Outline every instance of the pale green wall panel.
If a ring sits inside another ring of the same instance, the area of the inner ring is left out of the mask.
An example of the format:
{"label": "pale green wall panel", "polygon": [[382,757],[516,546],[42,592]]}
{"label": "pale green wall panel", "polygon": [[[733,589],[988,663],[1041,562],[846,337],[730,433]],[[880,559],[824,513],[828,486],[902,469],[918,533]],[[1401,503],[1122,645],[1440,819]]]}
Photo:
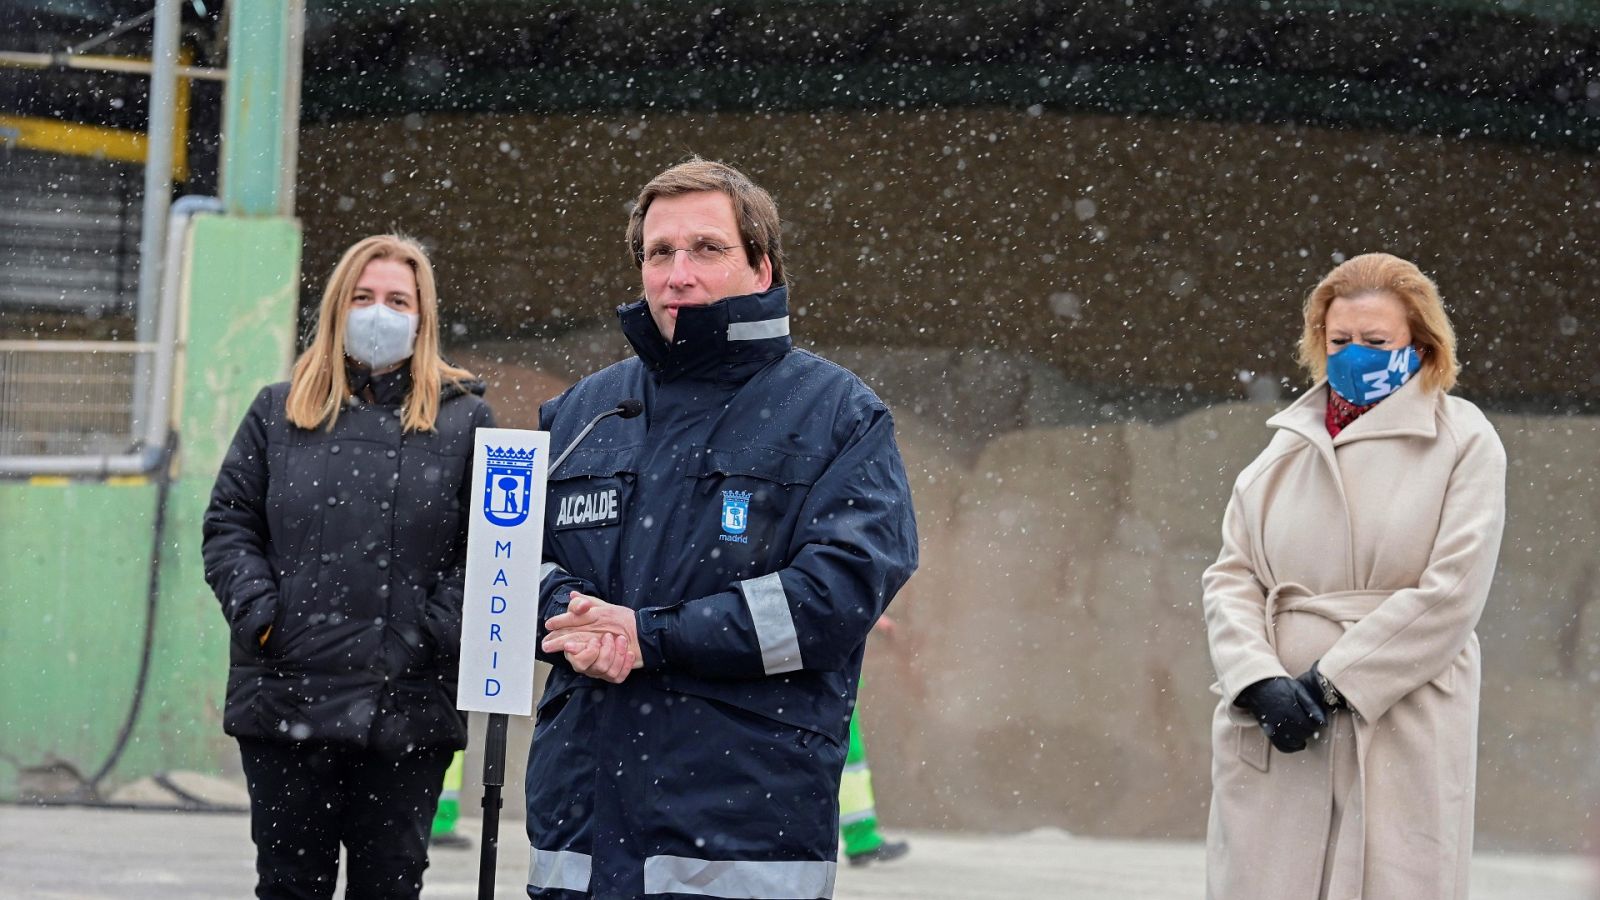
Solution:
{"label": "pale green wall panel", "polygon": [[155,494],[153,486],[116,486],[99,483],[39,484],[0,482],[0,546],[7,548],[0,569],[0,771],[0,784],[10,786],[19,765],[38,765],[56,760],[68,761],[87,776],[105,759],[130,702],[143,631],[151,520]]}
{"label": "pale green wall panel", "polygon": [[[202,578],[201,523],[213,479],[239,420],[261,386],[286,377],[293,346],[300,249],[299,224],[291,218],[198,218],[191,235],[186,321],[187,346],[178,384],[180,449],[168,506],[152,662],[140,713],[127,748],[102,790],[166,769],[226,770],[234,765],[234,744],[220,730],[227,661],[227,637],[216,601]],[[107,759],[131,703],[146,626],[146,599],[157,490],[155,484],[121,485],[87,480],[49,483],[0,482],[0,632],[0,797],[16,796],[19,767],[64,761],[88,778]]]}

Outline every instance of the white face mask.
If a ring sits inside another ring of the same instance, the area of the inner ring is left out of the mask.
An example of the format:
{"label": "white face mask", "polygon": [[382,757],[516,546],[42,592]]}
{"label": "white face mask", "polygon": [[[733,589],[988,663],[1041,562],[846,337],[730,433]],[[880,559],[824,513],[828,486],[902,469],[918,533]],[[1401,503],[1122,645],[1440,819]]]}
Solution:
{"label": "white face mask", "polygon": [[374,370],[383,369],[405,360],[412,354],[420,316],[399,312],[379,302],[372,305],[350,309],[346,325],[345,351],[350,357]]}

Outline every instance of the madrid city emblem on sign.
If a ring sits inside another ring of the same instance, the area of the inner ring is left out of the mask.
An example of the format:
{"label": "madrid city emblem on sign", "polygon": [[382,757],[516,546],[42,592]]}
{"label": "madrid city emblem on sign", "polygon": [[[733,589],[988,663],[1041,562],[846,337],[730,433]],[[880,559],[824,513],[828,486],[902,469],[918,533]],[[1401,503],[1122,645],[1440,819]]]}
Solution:
{"label": "madrid city emblem on sign", "polygon": [[505,527],[515,526],[525,521],[528,516],[533,484],[533,464],[537,449],[520,449],[487,447],[482,508],[484,517],[493,524]]}

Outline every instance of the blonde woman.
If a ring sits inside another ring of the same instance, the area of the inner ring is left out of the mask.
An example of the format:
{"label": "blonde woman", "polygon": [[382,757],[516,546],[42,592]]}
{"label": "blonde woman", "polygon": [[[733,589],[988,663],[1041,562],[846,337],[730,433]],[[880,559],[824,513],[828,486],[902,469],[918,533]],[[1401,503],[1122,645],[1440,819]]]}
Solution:
{"label": "blonde woman", "polygon": [[465,719],[454,707],[473,430],[493,423],[480,382],[440,359],[436,292],[431,265],[419,244],[386,234],[361,240],[343,255],[324,290],[314,341],[295,364],[291,381],[264,387],[246,414],[217,478],[204,523],[204,569],[229,625],[232,652],[223,729],[238,739],[250,794],[260,898],[332,897],[342,843],[348,852],[348,897],[416,898],[427,861],[428,830],[445,770],[466,739]]}
{"label": "blonde woman", "polygon": [[1422,900],[1466,897],[1473,828],[1480,657],[1474,628],[1489,595],[1504,519],[1505,455],[1494,429],[1475,405],[1449,394],[1458,372],[1454,334],[1434,284],[1410,262],[1377,252],[1353,258],[1333,269],[1309,295],[1298,356],[1315,383],[1301,398],[1267,422],[1277,431],[1266,449],[1237,479],[1223,522],[1223,550],[1202,579],[1209,643],[1221,695],[1213,723],[1213,790],[1208,837],[1208,896],[1214,900],[1325,898],[1332,900]]}

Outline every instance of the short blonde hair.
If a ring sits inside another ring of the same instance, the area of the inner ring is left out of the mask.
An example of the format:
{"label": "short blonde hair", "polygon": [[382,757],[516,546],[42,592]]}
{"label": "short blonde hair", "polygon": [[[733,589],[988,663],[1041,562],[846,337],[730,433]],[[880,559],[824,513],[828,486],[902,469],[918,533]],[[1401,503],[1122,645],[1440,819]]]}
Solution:
{"label": "short blonde hair", "polygon": [[286,404],[288,419],[296,426],[309,430],[324,425],[331,431],[350,391],[344,363],[346,317],[358,282],[366,266],[374,260],[394,260],[408,265],[416,279],[419,321],[413,353],[408,361],[413,381],[402,407],[402,425],[406,431],[432,431],[439,411],[441,387],[446,380],[456,384],[473,377],[469,371],[445,364],[440,355],[438,334],[437,293],[432,267],[423,248],[415,241],[400,235],[390,234],[367,237],[348,249],[335,267],[323,292],[314,339],[295,362]]}
{"label": "short blonde hair", "polygon": [[1389,293],[1398,298],[1405,307],[1413,345],[1421,349],[1421,373],[1425,389],[1448,391],[1456,384],[1459,368],[1454,331],[1435,284],[1413,263],[1387,253],[1370,253],[1356,256],[1340,264],[1327,274],[1309,295],[1303,307],[1304,325],[1298,348],[1298,361],[1315,382],[1326,377],[1326,344],[1324,323],[1331,303],[1338,298],[1352,299],[1371,293]]}

